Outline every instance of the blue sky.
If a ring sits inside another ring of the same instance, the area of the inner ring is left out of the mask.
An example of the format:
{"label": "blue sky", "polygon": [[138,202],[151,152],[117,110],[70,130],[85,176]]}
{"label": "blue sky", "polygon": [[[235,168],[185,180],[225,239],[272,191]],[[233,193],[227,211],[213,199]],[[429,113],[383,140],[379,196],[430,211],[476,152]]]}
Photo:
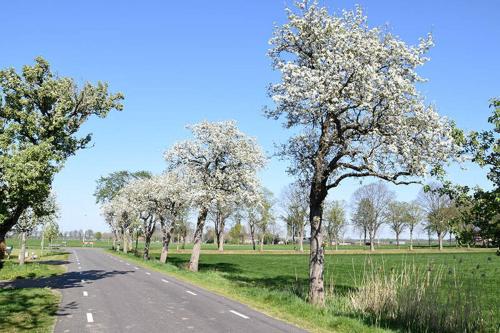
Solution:
{"label": "blue sky", "polygon": [[[97,177],[116,170],[149,170],[160,173],[164,168],[163,153],[172,143],[188,136],[185,125],[203,120],[236,119],[243,131],[255,137],[270,155],[274,151],[272,143],[285,141],[287,135],[278,122],[262,117],[262,106],[270,104],[265,88],[279,77],[272,70],[266,52],[274,23],[285,22],[284,7],[292,1],[140,1],[61,1],[9,1],[2,4],[0,19],[2,30],[1,67],[20,67],[33,61],[34,57],[40,55],[46,58],[60,75],[73,77],[79,82],[103,80],[108,82],[112,91],[122,91],[126,96],[124,112],[111,114],[107,119],[92,119],[83,130],[94,134],[94,146],[71,158],[62,172],[55,178],[55,187],[62,212],[60,224],[63,230],[84,229],[104,230],[105,226],[92,196]],[[363,7],[371,25],[389,24],[391,31],[412,45],[428,32],[433,32],[436,45],[430,54],[431,60],[419,72],[430,80],[420,88],[428,101],[436,105],[440,113],[454,119],[458,126],[467,130],[487,128],[488,99],[500,95],[500,24],[498,20],[500,2],[496,1],[322,1],[332,12],[351,8],[357,3]],[[262,174],[263,183],[279,196],[282,187],[292,180],[285,173],[286,163],[272,159],[268,167]],[[473,168],[464,171],[455,166],[450,168],[450,178],[465,184],[488,186],[483,171]],[[328,198],[348,200],[360,182],[346,182]],[[393,187],[400,200],[412,200],[418,191],[417,186]]]}

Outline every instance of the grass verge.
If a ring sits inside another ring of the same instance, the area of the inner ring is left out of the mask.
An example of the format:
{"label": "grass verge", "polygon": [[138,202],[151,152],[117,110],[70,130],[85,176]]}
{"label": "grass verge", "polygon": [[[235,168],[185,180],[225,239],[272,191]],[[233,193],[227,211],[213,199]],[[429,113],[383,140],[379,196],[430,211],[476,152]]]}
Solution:
{"label": "grass verge", "polygon": [[[58,293],[48,288],[4,288],[0,290],[0,332],[52,332],[55,322],[55,317],[61,297]],[[18,255],[14,252],[10,259],[5,261],[2,269],[0,269],[0,281],[14,281],[18,279],[34,279],[48,277],[58,275],[64,273],[66,269],[64,265],[68,257],[68,253],[62,252],[56,253],[48,253],[40,259],[28,261],[24,265],[20,266],[16,259]]]}

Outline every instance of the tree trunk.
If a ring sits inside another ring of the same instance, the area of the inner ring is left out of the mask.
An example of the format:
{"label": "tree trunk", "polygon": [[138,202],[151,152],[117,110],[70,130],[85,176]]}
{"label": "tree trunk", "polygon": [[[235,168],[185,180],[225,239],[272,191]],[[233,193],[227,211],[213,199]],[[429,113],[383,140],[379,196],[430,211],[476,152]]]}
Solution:
{"label": "tree trunk", "polygon": [[400,247],[399,238],[399,233],[396,233],[396,242],[398,249]]}
{"label": "tree trunk", "polygon": [[123,240],[122,248],[123,246],[123,253],[128,253],[128,240],[127,233],[124,229],[122,236]]}
{"label": "tree trunk", "polygon": [[413,231],[414,230],[410,229],[410,251],[414,250],[413,249]]}
{"label": "tree trunk", "polygon": [[0,268],[2,267],[1,260],[5,259],[6,247],[6,235],[14,226],[17,222],[22,213],[23,213],[24,209],[20,208],[17,208],[10,217],[4,220],[0,225]]}
{"label": "tree trunk", "polygon": [[45,237],[45,225],[44,223],[42,230],[41,248],[41,252],[40,256],[41,258],[44,254]]}
{"label": "tree trunk", "polygon": [[371,252],[375,251],[374,236],[374,234],[373,236],[371,232],[369,235],[370,243],[370,251],[373,251]]}
{"label": "tree trunk", "polygon": [[194,235],[193,243],[193,248],[188,268],[190,271],[197,272],[198,270],[199,258],[201,249],[202,237],[203,230],[206,219],[208,212],[208,208],[202,207],[199,212],[196,229]]}
{"label": "tree trunk", "polygon": [[223,251],[224,243],[224,234],[222,231],[219,237],[218,250],[218,251],[222,252]]}
{"label": "tree trunk", "polygon": [[364,244],[362,245],[366,246],[367,236],[367,229],[368,228],[364,227]]}
{"label": "tree trunk", "polygon": [[438,237],[439,249],[441,252],[443,249],[443,234],[440,232],[437,233]]}
{"label": "tree trunk", "polygon": [[143,255],[143,259],[145,260],[149,260],[150,258],[149,251],[150,247],[151,235],[146,235],[145,240]]}
{"label": "tree trunk", "polygon": [[264,238],[265,236],[264,231],[261,236],[260,243],[260,251],[263,252],[264,250]]}
{"label": "tree trunk", "polygon": [[136,239],[135,246],[135,252],[137,255],[138,251],[138,241],[139,233],[137,229],[136,232],[136,237],[135,241]]}
{"label": "tree trunk", "polygon": [[325,301],[324,282],[323,272],[324,268],[324,251],[322,245],[323,240],[322,229],[322,204],[326,194],[326,185],[321,186],[313,184],[311,188],[310,203],[310,230],[311,228],[310,247],[309,274],[309,302],[315,305],[324,306]]}
{"label": "tree trunk", "polygon": [[19,265],[24,265],[25,261],[26,247],[26,232],[22,232],[21,235],[21,247],[19,255]]}
{"label": "tree trunk", "polygon": [[225,220],[222,214],[218,212],[216,219],[217,219],[215,231],[216,233],[218,251],[223,251],[224,241],[224,236]]}
{"label": "tree trunk", "polygon": [[251,239],[254,252],[256,250],[255,233],[255,226],[252,227],[250,224],[250,229]]}
{"label": "tree trunk", "polygon": [[299,232],[299,238],[300,236],[299,243],[299,250],[300,252],[304,252],[303,242],[304,234],[304,225],[302,225]]}
{"label": "tree trunk", "polygon": [[173,230],[173,228],[168,229],[166,228],[161,228],[163,229],[162,242],[162,249],[161,253],[160,260],[161,263],[165,263],[167,262],[168,254],[169,244],[171,240],[171,233]]}

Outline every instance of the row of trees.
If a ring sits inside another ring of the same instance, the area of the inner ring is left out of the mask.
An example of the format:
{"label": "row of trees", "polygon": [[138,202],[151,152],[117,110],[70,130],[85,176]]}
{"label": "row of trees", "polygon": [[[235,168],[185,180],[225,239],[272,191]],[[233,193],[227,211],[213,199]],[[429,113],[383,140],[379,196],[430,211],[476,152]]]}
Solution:
{"label": "row of trees", "polygon": [[133,173],[125,172],[112,174],[99,180],[96,195],[97,201],[102,204],[102,211],[116,238],[121,238],[124,251],[127,251],[129,235],[134,225],[139,226],[145,241],[143,255],[145,259],[149,259],[149,248],[152,235],[156,228],[161,228],[163,248],[162,246],[161,262],[167,261],[169,245],[175,230],[185,226],[188,211],[197,211],[197,221],[193,237],[194,244],[189,265],[190,270],[197,272],[203,232],[207,219],[213,220],[218,247],[223,250],[225,225],[230,217],[240,218],[246,213],[255,247],[255,229],[260,228],[262,236],[273,219],[271,194],[263,188],[258,179],[257,172],[266,164],[266,158],[255,140],[242,133],[233,121],[215,122],[205,122],[187,127],[192,131],[193,138],[177,143],[165,153],[167,168],[161,175],[155,175],[145,172]]}

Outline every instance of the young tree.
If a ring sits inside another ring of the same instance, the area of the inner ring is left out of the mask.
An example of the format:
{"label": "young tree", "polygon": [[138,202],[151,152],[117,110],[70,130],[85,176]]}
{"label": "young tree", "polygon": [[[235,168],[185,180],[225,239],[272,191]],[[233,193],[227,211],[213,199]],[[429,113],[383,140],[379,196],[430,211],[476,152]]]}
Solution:
{"label": "young tree", "polygon": [[256,233],[258,221],[258,210],[255,204],[249,204],[245,206],[245,211],[246,213],[249,230],[250,235],[252,243],[253,250],[256,250]]}
{"label": "young tree", "polygon": [[55,220],[49,220],[45,225],[44,237],[48,240],[50,246],[53,242],[59,235],[59,226]]}
{"label": "young tree", "polygon": [[303,243],[305,226],[307,219],[309,205],[308,196],[308,192],[304,185],[297,181],[288,185],[283,192],[281,205],[285,213],[284,219],[289,227],[291,227],[293,237],[297,236],[299,240],[299,252],[304,252]]}
{"label": "young tree", "polygon": [[336,251],[338,248],[338,244],[344,232],[347,225],[347,222],[345,210],[343,202],[339,201],[332,201],[326,205],[324,220],[329,243],[330,245],[334,240]]}
{"label": "young tree", "polygon": [[315,2],[302,1],[297,11],[287,9],[288,21],[276,29],[270,41],[271,47],[269,54],[273,62],[273,68],[281,72],[281,82],[271,85],[269,93],[276,105],[275,109],[266,109],[267,116],[276,119],[285,117],[284,127],[292,129],[294,134],[283,147],[281,154],[292,161],[289,172],[310,181],[310,218],[311,236],[309,280],[309,302],[320,305],[324,305],[324,290],[323,273],[324,255],[322,247],[322,206],[329,190],[337,187],[343,180],[353,177],[373,176],[396,183],[409,183],[415,180],[412,176],[421,176],[439,168],[454,152],[451,123],[440,117],[432,107],[426,106],[415,85],[424,81],[416,72],[415,68],[422,65],[429,59],[424,56],[433,43],[430,36],[421,40],[417,46],[410,46],[396,36],[381,28],[370,28],[359,6],[353,11],[343,11],[340,16],[331,15]]}
{"label": "young tree", "polygon": [[231,239],[233,243],[239,244],[243,244],[243,240],[245,235],[245,231],[243,225],[241,224],[241,220],[237,220],[235,224],[233,225],[229,231],[229,236]]}
{"label": "young tree", "polygon": [[226,221],[227,221],[237,208],[237,204],[234,199],[224,197],[214,203],[210,211],[214,222],[214,228],[218,250],[222,252],[224,245],[224,237]]}
{"label": "young tree", "polygon": [[392,230],[395,234],[397,247],[399,248],[400,244],[400,236],[402,232],[403,232],[407,225],[405,220],[405,216],[407,207],[405,202],[393,201],[387,205],[386,219],[387,223]]}
{"label": "young tree", "polygon": [[264,239],[270,228],[275,222],[275,217],[273,211],[273,207],[275,203],[272,192],[265,188],[264,188],[261,194],[260,198],[260,202],[258,206],[258,217],[256,225],[260,232],[260,251],[262,252],[264,249]]}
{"label": "young tree", "polygon": [[421,222],[423,218],[421,209],[417,202],[410,202],[412,203],[407,203],[405,206],[404,219],[405,225],[408,227],[410,239],[410,250],[413,250],[413,235],[415,227]]}
{"label": "young tree", "polygon": [[77,134],[88,118],[95,115],[103,119],[112,109],[121,110],[123,96],[119,94],[109,94],[107,84],[99,82],[95,85],[88,83],[79,88],[72,78],[59,77],[51,72],[49,64],[45,59],[37,57],[33,66],[24,66],[20,74],[13,68],[0,70],[0,248],[0,260],[3,256],[5,247],[5,235],[17,223],[20,216],[28,207],[40,204],[49,196],[54,175],[61,169],[68,157],[73,155],[79,150],[87,147],[91,141],[91,134],[80,137]]}
{"label": "young tree", "polygon": [[394,193],[388,190],[387,186],[381,182],[369,184],[357,189],[353,196],[354,201],[355,213],[353,217],[354,223],[358,225],[362,225],[368,231],[371,252],[375,249],[374,244],[376,235],[381,225],[386,221],[387,210],[389,203],[394,199]]}
{"label": "young tree", "polygon": [[425,211],[427,222],[427,228],[431,231],[436,233],[438,237],[439,250],[443,250],[443,238],[450,229],[450,225],[452,221],[457,215],[457,211],[451,198],[449,195],[441,191],[441,185],[434,183],[426,186],[420,191],[417,199],[420,206]]}
{"label": "young tree", "polygon": [[95,238],[98,242],[99,241],[102,239],[102,233],[98,231],[98,232],[95,233]]}
{"label": "young tree", "polygon": [[194,138],[175,144],[165,155],[169,170],[182,168],[189,182],[189,186],[193,189],[193,204],[199,209],[194,238],[194,244],[188,268],[192,271],[197,271],[204,225],[210,208],[213,203],[227,196],[244,192],[253,193],[258,183],[256,173],[265,165],[265,157],[255,140],[242,133],[237,127],[235,121],[213,122],[204,121],[198,124],[189,126]]}

